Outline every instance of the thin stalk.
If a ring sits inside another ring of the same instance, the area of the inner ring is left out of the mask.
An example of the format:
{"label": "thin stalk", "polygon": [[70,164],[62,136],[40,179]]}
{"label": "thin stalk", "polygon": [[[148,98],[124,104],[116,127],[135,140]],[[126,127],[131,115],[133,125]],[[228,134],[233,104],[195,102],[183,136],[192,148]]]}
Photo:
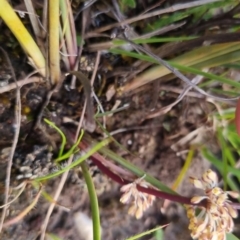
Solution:
{"label": "thin stalk", "polygon": [[98,200],[94,185],[90,174],[88,170],[87,166],[85,162],[84,162],[82,163],[81,164],[82,172],[86,183],[87,185],[89,196],[90,200],[92,217],[93,225],[93,239],[96,240],[101,240],[101,233],[100,216],[98,202]]}
{"label": "thin stalk", "polygon": [[61,130],[61,129],[56,126],[55,123],[52,122],[45,118],[44,119],[44,120],[47,124],[55,129],[60,135],[62,139],[62,140],[58,156],[59,159],[63,154],[64,148],[66,144],[66,137],[62,131]]}

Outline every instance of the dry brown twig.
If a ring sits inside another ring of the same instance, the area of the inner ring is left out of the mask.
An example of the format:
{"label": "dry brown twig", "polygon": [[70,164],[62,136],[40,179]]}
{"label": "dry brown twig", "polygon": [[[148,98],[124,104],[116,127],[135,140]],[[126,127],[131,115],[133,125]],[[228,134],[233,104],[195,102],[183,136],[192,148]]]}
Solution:
{"label": "dry brown twig", "polygon": [[[172,103],[154,112],[149,114],[146,118],[147,119],[155,118],[156,117],[166,114],[168,112],[183,99],[192,88],[191,86],[186,86],[182,91],[181,93],[176,100]],[[196,85],[205,77],[198,75],[194,78],[193,77],[192,83],[196,84]]]}
{"label": "dry brown twig", "polygon": [[37,71],[35,71],[33,72],[28,75],[23,79],[19,80],[18,81],[7,85],[2,87],[0,87],[0,94],[6,92],[10,91],[17,88],[17,87],[20,88],[25,85],[33,83],[42,82],[43,82],[43,79],[40,77],[36,76],[30,77],[33,75],[39,72]]}

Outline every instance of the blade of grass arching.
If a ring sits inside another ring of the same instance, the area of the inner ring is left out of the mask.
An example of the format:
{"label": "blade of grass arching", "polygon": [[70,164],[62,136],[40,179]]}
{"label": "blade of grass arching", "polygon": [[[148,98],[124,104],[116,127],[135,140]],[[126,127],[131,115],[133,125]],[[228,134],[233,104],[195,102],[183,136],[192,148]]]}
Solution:
{"label": "blade of grass arching", "polygon": [[36,181],[43,181],[49,179],[51,179],[60,175],[66,171],[71,169],[77,166],[88,158],[93,154],[98,151],[102,148],[107,145],[111,142],[111,139],[107,138],[109,139],[104,139],[104,140],[100,142],[95,144],[88,152],[79,158],[68,166],[63,168],[56,172],[51,173],[45,176],[39,177],[34,180]]}
{"label": "blade of grass arching", "polygon": [[[204,62],[215,57],[235,51],[240,49],[240,44],[236,43],[229,43],[225,44],[218,44],[210,46],[204,46],[192,51],[186,53],[182,55],[171,60],[170,63],[179,65],[184,66],[192,66],[196,64],[204,63]],[[170,73],[170,70],[160,65],[151,68],[137,76],[135,79],[121,88],[122,92],[127,92],[150,82],[157,79]],[[118,52],[119,54],[123,54],[138,58],[143,60],[147,60],[151,59],[150,62],[155,62],[152,57],[146,59],[146,55],[133,53],[129,53],[128,51],[112,49],[110,51],[114,53]],[[218,64],[216,61],[216,67]]]}
{"label": "blade of grass arching", "polygon": [[[215,81],[217,80],[223,83],[225,83],[235,87],[240,88],[240,83],[230,79],[220,76],[202,71],[198,69],[192,67],[188,67],[178,63],[178,62],[174,60],[167,63],[169,63],[174,67],[184,72],[191,73],[199,75],[201,75],[207,78],[212,79]],[[140,82],[135,81],[133,84],[132,81],[129,85],[127,84],[123,90],[125,92],[130,91],[138,87],[147,83],[149,79],[145,77],[147,76],[151,79],[156,74],[152,68],[152,73],[142,76],[142,78],[140,74],[139,80]],[[145,55],[118,49],[112,49],[111,52],[119,54],[123,54],[132,57],[145,61],[153,62],[156,63],[156,60],[149,56]],[[159,78],[167,75],[171,73],[168,69],[162,66],[158,66],[160,67],[157,67],[158,75]]]}
{"label": "blade of grass arching", "polygon": [[60,62],[59,43],[59,24],[60,26],[59,19],[59,0],[54,0],[56,1],[49,1],[49,56],[50,62],[49,60],[50,68],[50,74],[51,82],[53,85],[59,82],[60,78]]}
{"label": "blade of grass arching", "polygon": [[93,239],[96,240],[101,240],[101,233],[100,216],[98,202],[98,200],[94,185],[92,178],[88,170],[87,166],[85,162],[82,162],[81,165],[83,176],[85,180],[88,190],[90,201],[91,209],[93,224]]}
{"label": "blade of grass arching", "polygon": [[52,122],[49,120],[45,118],[44,119],[44,120],[47,124],[55,129],[60,135],[62,139],[62,140],[59,152],[58,157],[61,157],[63,153],[66,143],[66,137],[64,133],[56,126],[54,122]]}
{"label": "blade of grass arching", "polygon": [[36,43],[23,24],[13,9],[10,5],[7,0],[1,0],[0,3],[0,16],[8,27],[9,27],[12,32],[19,42],[22,47],[26,52],[27,54],[31,59],[36,68],[42,76],[46,76],[46,69],[45,60],[42,53]]}
{"label": "blade of grass arching", "polygon": [[[230,43],[225,43],[206,46],[203,46],[193,50],[185,53],[177,57],[170,61],[186,66],[192,66],[196,64],[199,64],[206,61],[225,54],[232,52],[234,52],[240,49],[239,42],[234,42]],[[129,54],[129,52],[121,49],[110,49],[110,52],[121,54]],[[148,57],[150,58],[145,58],[145,60],[151,59],[153,61],[151,62],[159,63],[155,59],[150,56]],[[143,56],[147,56],[142,54],[137,54],[139,55],[132,55],[133,57],[136,56],[140,55],[142,60],[144,60]],[[156,67],[159,68],[159,66]]]}
{"label": "blade of grass arching", "polygon": [[177,188],[181,183],[186,175],[186,173],[190,166],[194,155],[194,148],[192,145],[190,148],[186,159],[184,165],[181,170],[177,178],[173,184],[172,189],[174,190],[178,189]]}
{"label": "blade of grass arching", "polygon": [[165,224],[167,225],[159,226],[157,227],[152,229],[139,234],[138,234],[126,239],[127,240],[134,240],[139,239],[145,236],[153,233],[160,229],[161,229],[169,225],[170,224]]}
{"label": "blade of grass arching", "polygon": [[[144,39],[140,38],[140,39],[137,38],[132,40],[134,43],[139,44],[159,43],[172,42],[177,42],[181,41],[194,39],[198,37],[191,36],[189,37],[168,37],[150,38]],[[111,42],[113,43],[113,47],[122,46],[120,45],[129,44],[126,41],[118,39],[115,39]]]}
{"label": "blade of grass arching", "polygon": [[[197,36],[183,37],[172,37],[146,38],[145,38],[143,34],[141,37],[136,38],[132,39],[133,42],[137,44],[142,44],[157,43],[180,42],[185,40],[189,40],[197,38]],[[115,48],[124,45],[129,44],[125,41],[120,39],[114,39],[114,40],[106,42],[101,43],[97,43],[89,44],[87,47],[89,51],[94,51]]]}
{"label": "blade of grass arching", "polygon": [[69,158],[71,155],[79,151],[78,146],[80,142],[81,141],[84,134],[84,132],[82,129],[78,139],[75,144],[71,147],[69,151],[63,155],[60,155],[55,161],[55,162],[59,162]]}

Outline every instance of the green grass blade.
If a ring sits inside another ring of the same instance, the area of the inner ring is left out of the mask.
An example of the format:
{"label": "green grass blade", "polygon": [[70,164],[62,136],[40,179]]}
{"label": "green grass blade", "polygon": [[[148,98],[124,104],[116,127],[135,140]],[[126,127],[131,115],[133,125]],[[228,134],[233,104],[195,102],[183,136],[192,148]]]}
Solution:
{"label": "green grass blade", "polygon": [[55,162],[59,162],[64,160],[68,158],[73,154],[79,151],[79,149],[77,149],[78,146],[84,134],[84,130],[81,130],[80,136],[79,137],[76,143],[72,146],[68,152],[63,155],[60,155],[55,161]]}
{"label": "green grass blade", "polygon": [[218,137],[222,152],[223,168],[222,174],[224,182],[224,189],[226,192],[227,188],[227,178],[228,168],[227,155],[226,151],[227,147],[225,140],[222,133],[223,129],[218,129],[218,134],[217,132]]}
{"label": "green grass blade", "polygon": [[34,180],[39,181],[43,181],[49,179],[51,179],[58,176],[62,174],[66,171],[71,169],[77,166],[88,158],[96,152],[100,150],[102,148],[107,145],[111,142],[111,139],[107,138],[109,139],[104,139],[104,140],[96,144],[85,154],[72,163],[68,166],[63,168],[56,172],[49,174],[45,176],[39,177]]}
{"label": "green grass blade", "polygon": [[[168,61],[169,64],[181,71],[194,74],[201,75],[207,78],[217,80],[223,83],[228,84],[235,87],[240,88],[240,83],[228,78],[227,78],[213,74],[204,72],[196,68],[182,65],[177,62],[173,61]],[[133,57],[141,60],[150,62],[157,63],[157,61],[151,57],[146,55],[128,51],[117,49],[113,49],[109,50],[113,53],[118,54],[123,54],[127,56]],[[162,77],[167,75],[171,73],[170,72],[169,70],[161,66],[161,72],[159,68],[159,77]],[[136,83],[135,88],[141,85],[146,84],[149,79],[145,78],[138,79],[140,80],[144,80],[140,83]],[[150,79],[153,78],[151,74],[149,74]],[[155,74],[154,71],[153,74]]]}
{"label": "green grass blade", "polygon": [[229,240],[239,240],[239,238],[238,238],[234,235],[232,233],[228,233],[227,235],[226,233],[226,239]]}
{"label": "green grass blade", "polygon": [[87,186],[89,195],[91,208],[93,224],[93,239],[96,240],[101,240],[101,233],[100,216],[98,202],[98,200],[94,185],[92,178],[88,170],[87,166],[85,162],[84,162],[82,163],[81,164],[82,172]]}
{"label": "green grass blade", "polygon": [[150,230],[144,232],[131,237],[126,239],[127,240],[133,240],[140,239],[140,238],[155,232],[158,231],[158,230],[163,228],[167,226],[168,224],[167,225],[159,226]]}

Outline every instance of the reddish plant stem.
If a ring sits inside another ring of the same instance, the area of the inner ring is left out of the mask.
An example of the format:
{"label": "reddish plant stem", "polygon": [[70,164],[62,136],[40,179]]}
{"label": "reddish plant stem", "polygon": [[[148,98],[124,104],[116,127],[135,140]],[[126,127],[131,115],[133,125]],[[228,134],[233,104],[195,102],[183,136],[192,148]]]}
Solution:
{"label": "reddish plant stem", "polygon": [[[193,205],[195,205],[191,203],[191,198],[177,195],[171,194],[164,192],[151,188],[146,188],[139,185],[138,184],[137,189],[141,192],[142,192],[150,194],[163,199],[167,199],[171,201],[177,202],[182,204]],[[101,163],[98,159],[96,159],[94,155],[90,157],[92,158],[91,159],[96,166],[105,174],[114,181],[122,185],[130,183],[130,182],[122,178],[118,175],[114,173],[108,168]],[[203,201],[196,205],[201,206],[205,206],[205,202]]]}
{"label": "reddish plant stem", "polygon": [[94,157],[94,156],[95,155],[91,156],[91,159],[98,168],[105,174],[114,181],[122,185],[128,184],[130,182],[122,178],[118,175],[113,172]]}
{"label": "reddish plant stem", "polygon": [[[191,202],[191,198],[178,195],[175,195],[164,192],[151,188],[146,188],[139,185],[138,184],[137,188],[139,191],[156,196],[157,197],[169,200],[175,202],[182,203],[180,204],[194,205]],[[197,205],[200,206],[200,204]]]}
{"label": "reddish plant stem", "polygon": [[[191,203],[191,198],[189,197],[185,197],[180,195],[176,195],[164,192],[151,188],[146,188],[139,185],[137,185],[137,189],[141,192],[153,195],[159,198],[165,199],[183,204],[196,206],[201,207],[206,207],[207,201],[205,200],[201,201],[200,203],[196,204]],[[128,184],[132,182],[121,177],[117,174],[107,167],[102,163],[102,157],[99,153],[95,153],[97,154],[94,154],[90,157],[94,164],[105,174],[114,181],[122,185]],[[87,143],[85,143],[81,142],[79,146],[80,146],[80,148],[85,150],[88,148]],[[240,204],[238,203],[231,203],[232,207],[236,209],[240,209]],[[118,166],[115,170],[118,171],[120,167]],[[106,158],[105,161],[107,161]],[[124,171],[126,170],[121,170]]]}

